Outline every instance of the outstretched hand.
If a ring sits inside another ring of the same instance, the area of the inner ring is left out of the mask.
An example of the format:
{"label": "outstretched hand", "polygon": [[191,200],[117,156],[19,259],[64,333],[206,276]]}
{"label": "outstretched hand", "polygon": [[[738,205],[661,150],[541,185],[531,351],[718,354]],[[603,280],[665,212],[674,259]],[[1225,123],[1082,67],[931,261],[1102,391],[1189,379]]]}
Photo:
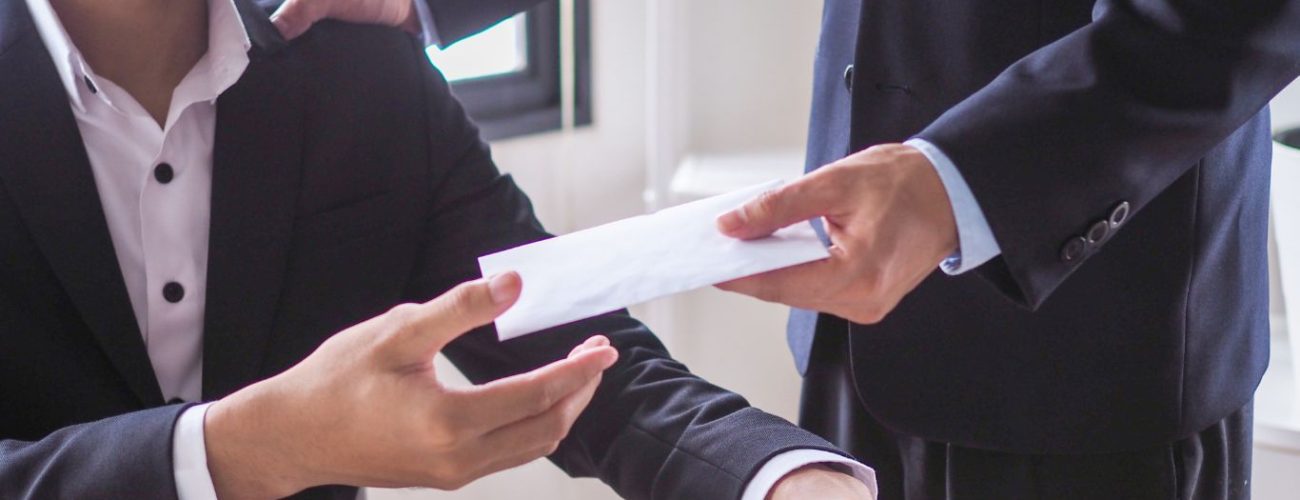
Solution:
{"label": "outstretched hand", "polygon": [[718,288],[796,307],[830,313],[861,324],[877,323],[959,246],[954,215],[941,179],[926,157],[913,147],[897,144],[874,146],[813,172],[796,181],[768,192],[717,219],[718,230],[737,239],[761,238],[786,226],[821,216],[831,241],[831,258],[719,284]]}
{"label": "outstretched hand", "polygon": [[511,273],[464,284],[427,303],[402,305],[331,337],[306,359],[281,374],[252,385],[214,403],[206,414],[204,431],[209,469],[219,498],[280,498],[313,486],[329,484],[394,487],[421,486],[453,490],[487,474],[517,466],[552,453],[594,395],[603,373],[619,357],[606,338],[597,336],[576,347],[567,358],[529,372],[466,389],[444,386],[434,367],[434,356],[454,339],[493,320],[513,304],[522,289],[518,274]]}

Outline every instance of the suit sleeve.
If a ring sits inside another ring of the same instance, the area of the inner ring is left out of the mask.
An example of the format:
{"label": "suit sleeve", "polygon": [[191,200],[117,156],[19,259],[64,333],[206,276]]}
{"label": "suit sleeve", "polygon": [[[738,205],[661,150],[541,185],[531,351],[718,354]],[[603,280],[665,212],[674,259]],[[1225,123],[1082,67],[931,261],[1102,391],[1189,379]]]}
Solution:
{"label": "suit sleeve", "polygon": [[415,0],[423,2],[428,6],[433,20],[440,45],[444,47],[483,30],[498,22],[543,3],[544,0]]}
{"label": "suit sleeve", "polygon": [[1300,2],[1293,0],[1251,0],[1239,3],[1210,0],[1116,0],[1099,2],[1092,23],[1018,61],[987,86],[953,108],[919,134],[948,154],[972,189],[1001,248],[1003,256],[978,270],[1012,297],[1030,308],[1039,306],[1084,259],[1062,262],[1061,245],[1125,200],[1136,213],[1267,105],[1268,101],[1300,73]]}
{"label": "suit sleeve", "polygon": [[[463,336],[443,351],[472,381],[479,383],[530,370],[563,357],[575,346],[595,333],[607,335],[620,353],[619,362],[607,372],[591,404],[551,459],[571,476],[598,477],[625,498],[694,498],[739,499],[746,484],[768,459],[790,449],[817,449],[843,455],[823,440],[779,418],[750,407],[742,397],[707,383],[671,357],[653,334],[623,310],[502,343],[489,326]],[[434,202],[428,215],[428,240],[412,280],[407,300],[424,301],[461,282],[479,277],[477,256],[549,237],[534,216],[529,200],[509,177],[499,173],[477,131],[435,70],[423,63],[430,134]]]}
{"label": "suit sleeve", "polygon": [[172,463],[172,438],[174,425],[185,405],[173,405],[125,414],[94,422],[63,428],[38,441],[0,440],[0,498],[13,499],[85,498],[142,498],[173,499],[177,496]]}

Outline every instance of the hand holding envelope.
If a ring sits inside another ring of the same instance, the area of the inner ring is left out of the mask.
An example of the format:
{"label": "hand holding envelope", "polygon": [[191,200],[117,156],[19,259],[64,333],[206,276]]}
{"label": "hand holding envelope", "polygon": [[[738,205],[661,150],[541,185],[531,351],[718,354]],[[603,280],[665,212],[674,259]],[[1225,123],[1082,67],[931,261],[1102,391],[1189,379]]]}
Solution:
{"label": "hand holding envelope", "polygon": [[524,287],[516,304],[496,320],[499,339],[506,340],[658,298],[777,269],[826,258],[830,255],[808,222],[791,225],[761,239],[737,240],[718,233],[715,218],[782,183],[771,182],[666,209],[653,214],[631,218],[481,257],[479,263],[484,277],[510,271],[519,272]]}
{"label": "hand holding envelope", "polygon": [[722,283],[718,288],[802,309],[828,313],[858,324],[877,324],[960,247],[954,209],[938,170],[917,147],[905,144],[877,145],[825,166],[717,218],[718,229],[732,238],[759,239],[790,225],[821,217],[831,246],[829,259]]}

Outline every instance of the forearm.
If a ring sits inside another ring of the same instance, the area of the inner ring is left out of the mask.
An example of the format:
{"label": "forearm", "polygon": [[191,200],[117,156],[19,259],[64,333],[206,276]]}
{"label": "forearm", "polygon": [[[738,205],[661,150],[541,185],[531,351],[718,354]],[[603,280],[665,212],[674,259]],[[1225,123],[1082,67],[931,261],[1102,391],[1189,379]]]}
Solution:
{"label": "forearm", "polygon": [[626,498],[649,498],[651,493],[664,498],[740,498],[762,467],[780,454],[796,450],[818,450],[843,456],[832,445],[784,420],[751,407],[743,397],[708,383],[674,360],[644,327],[611,336],[626,361],[607,372],[605,385],[553,460],[571,474],[599,476]]}
{"label": "forearm", "polygon": [[70,498],[176,498],[172,459],[172,429],[184,406],[174,405],[134,412],[59,430],[37,441],[29,442],[10,440],[0,441],[0,497],[13,499]]}
{"label": "forearm", "polygon": [[212,405],[204,418],[203,429],[207,459],[213,487],[218,498],[227,499],[281,498],[327,481],[309,474],[317,468],[309,466],[312,455],[303,451],[303,442],[292,413],[307,410],[308,404],[294,402],[292,393],[277,391],[275,381],[269,380],[245,388]]}
{"label": "forearm", "polygon": [[621,311],[502,343],[495,340],[490,331],[482,331],[455,344],[446,354],[472,380],[480,383],[559,356],[571,344],[590,334],[603,333],[620,352],[620,362],[607,371],[594,399],[550,460],[574,477],[599,477],[624,498],[649,498],[652,491],[662,498],[739,498],[751,479],[769,459],[792,449],[817,449],[844,456],[827,442],[779,418],[751,407],[744,398],[702,380],[669,356],[660,342],[641,324]]}

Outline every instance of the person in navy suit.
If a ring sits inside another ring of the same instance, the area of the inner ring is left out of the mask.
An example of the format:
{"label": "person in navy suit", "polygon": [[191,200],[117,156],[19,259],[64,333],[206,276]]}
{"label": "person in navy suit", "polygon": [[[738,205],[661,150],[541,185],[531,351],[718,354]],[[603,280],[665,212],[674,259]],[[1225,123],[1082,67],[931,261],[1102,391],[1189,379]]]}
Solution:
{"label": "person in navy suit", "polygon": [[835,250],[830,261],[730,284],[726,288],[795,306],[788,332],[797,367],[805,374],[802,423],[879,470],[883,498],[1100,498],[1237,499],[1249,497],[1253,394],[1268,362],[1267,234],[1270,156],[1268,101],[1300,74],[1300,1],[1104,0],[939,2],[828,0],[817,62],[807,177],[719,219],[720,228],[737,237],[754,237],[791,222],[820,216]]}
{"label": "person in navy suit", "polygon": [[[1030,1],[825,0],[805,177],[718,219],[720,231],[739,238],[755,238],[797,221],[815,219],[832,250],[832,259],[721,285],[725,289],[795,306],[787,330],[797,369],[805,376],[802,423],[878,469],[884,498],[1247,498],[1249,494],[1252,395],[1268,362],[1266,234],[1270,159],[1268,101],[1300,73],[1300,2],[1292,0],[1088,0]],[[532,1],[427,2],[433,18],[406,22],[430,24],[456,38]],[[278,23],[289,32],[332,10],[291,7]],[[347,0],[296,0],[296,4],[355,5]]]}

